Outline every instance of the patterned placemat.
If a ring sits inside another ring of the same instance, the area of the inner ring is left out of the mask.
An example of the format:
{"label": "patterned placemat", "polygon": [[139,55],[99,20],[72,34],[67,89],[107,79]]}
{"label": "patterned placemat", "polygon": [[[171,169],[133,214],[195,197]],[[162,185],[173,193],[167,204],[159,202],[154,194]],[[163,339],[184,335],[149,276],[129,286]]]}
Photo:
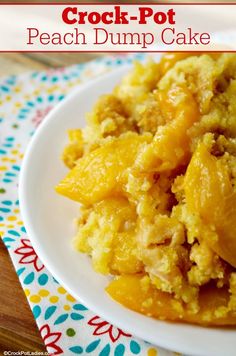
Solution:
{"label": "patterned placemat", "polygon": [[71,355],[75,354],[107,356],[112,355],[116,356],[129,355],[168,356],[177,354],[154,346],[135,338],[105,321],[72,297],[55,279],[41,262],[32,246],[26,231],[20,214],[18,196],[18,180],[22,159],[29,140],[48,112],[78,85],[99,75],[112,68],[132,62],[134,57],[141,60],[145,57],[139,53],[133,56],[117,57],[107,57],[84,64],[75,65],[71,67],[41,72],[33,72],[18,76],[13,76],[0,79],[0,234],[8,250],[17,273],[48,351],[52,355]]}

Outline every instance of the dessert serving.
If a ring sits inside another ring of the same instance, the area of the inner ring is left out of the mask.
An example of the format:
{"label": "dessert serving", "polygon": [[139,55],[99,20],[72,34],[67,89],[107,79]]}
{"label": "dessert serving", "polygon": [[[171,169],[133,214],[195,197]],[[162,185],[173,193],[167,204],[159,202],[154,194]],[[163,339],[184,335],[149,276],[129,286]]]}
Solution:
{"label": "dessert serving", "polygon": [[101,97],[86,118],[87,124],[83,129],[69,129],[69,143],[64,150],[62,157],[70,172],[56,187],[57,192],[81,204],[74,243],[75,248],[91,256],[93,266],[96,272],[115,276],[106,289],[109,295],[124,306],[149,316],[164,320],[189,322],[204,325],[236,325],[236,101],[236,55],[232,54],[171,54],[164,56],[159,63],[149,60],[146,64],[136,63],[133,69],[111,93]]}

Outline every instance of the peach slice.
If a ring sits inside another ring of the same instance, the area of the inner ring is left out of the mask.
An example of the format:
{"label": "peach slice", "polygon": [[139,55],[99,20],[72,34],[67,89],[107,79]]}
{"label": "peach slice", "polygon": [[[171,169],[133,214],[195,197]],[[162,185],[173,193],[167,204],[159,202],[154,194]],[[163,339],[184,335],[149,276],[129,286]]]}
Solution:
{"label": "peach slice", "polygon": [[110,196],[115,195],[122,192],[122,187],[126,180],[126,169],[133,165],[133,164],[140,146],[145,142],[147,142],[147,136],[141,136],[133,133],[126,136],[109,141],[102,146],[90,152],[78,160],[76,165],[59,184],[56,188],[57,192],[83,204],[87,205],[95,203]]}
{"label": "peach slice", "polygon": [[213,286],[207,286],[201,289],[199,297],[199,301],[200,307],[198,312],[191,311],[191,309],[188,309],[184,303],[174,298],[171,294],[160,291],[150,284],[146,285],[143,282],[144,280],[142,275],[123,275],[112,281],[106,289],[108,293],[113,299],[130,309],[149,316],[163,320],[187,322],[203,325],[236,325],[236,313],[228,311],[227,307],[229,299],[229,294],[226,289],[223,288],[219,289]]}
{"label": "peach slice", "polygon": [[198,213],[204,223],[209,229],[209,233],[200,235],[207,240],[206,241],[219,256],[235,267],[236,267],[236,192],[234,192],[230,179],[230,173],[227,165],[222,158],[218,158],[212,155],[208,150],[205,144],[201,143],[195,151],[187,170],[184,182],[184,186],[186,197],[186,202],[188,210],[194,214]]}

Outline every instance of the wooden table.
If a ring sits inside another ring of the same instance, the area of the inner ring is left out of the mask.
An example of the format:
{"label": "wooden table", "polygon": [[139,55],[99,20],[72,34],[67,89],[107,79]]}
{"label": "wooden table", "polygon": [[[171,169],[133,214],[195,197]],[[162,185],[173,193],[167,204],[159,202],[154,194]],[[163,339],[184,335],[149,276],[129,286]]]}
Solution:
{"label": "wooden table", "polygon": [[25,351],[46,351],[32,314],[23,291],[20,285],[18,278],[12,265],[7,251],[1,239],[0,240],[0,268],[1,272],[0,293],[0,354],[2,355],[4,350],[16,351],[20,350]]}

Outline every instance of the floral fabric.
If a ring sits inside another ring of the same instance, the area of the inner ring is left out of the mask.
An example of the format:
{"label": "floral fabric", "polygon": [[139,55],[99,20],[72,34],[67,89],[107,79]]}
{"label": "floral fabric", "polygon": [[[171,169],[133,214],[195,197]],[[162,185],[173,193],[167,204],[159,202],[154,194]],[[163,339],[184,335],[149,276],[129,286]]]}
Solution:
{"label": "floral fabric", "polygon": [[51,355],[73,355],[77,354],[105,356],[112,355],[117,356],[128,355],[167,356],[174,355],[175,353],[158,348],[134,337],[111,325],[88,309],[78,301],[73,298],[55,279],[42,263],[33,248],[24,226],[20,213],[17,188],[22,159],[29,140],[47,113],[69,93],[74,88],[82,83],[115,67],[131,62],[135,56],[142,60],[143,55],[138,54],[134,56],[122,57],[108,57],[85,64],[43,72],[33,72],[18,76],[12,76],[0,79],[0,234],[8,250],[17,273],[47,349]]}

